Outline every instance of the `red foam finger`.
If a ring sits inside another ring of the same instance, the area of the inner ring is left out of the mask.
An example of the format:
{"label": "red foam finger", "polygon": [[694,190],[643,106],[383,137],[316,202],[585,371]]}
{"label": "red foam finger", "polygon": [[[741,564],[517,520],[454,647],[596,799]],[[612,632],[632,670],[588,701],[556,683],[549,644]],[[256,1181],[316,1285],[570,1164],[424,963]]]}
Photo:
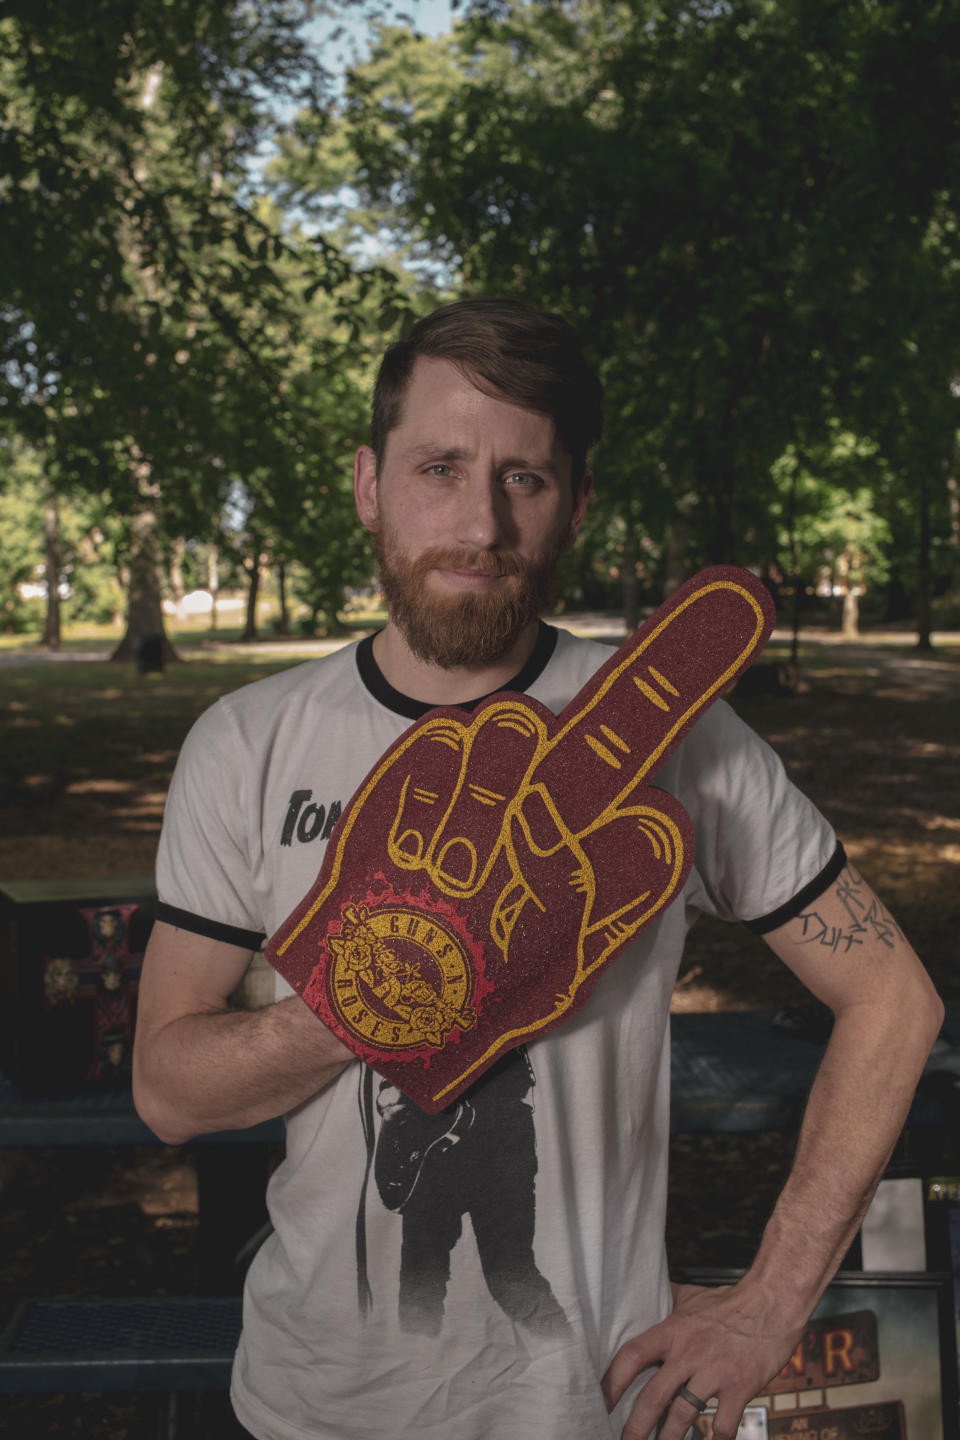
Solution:
{"label": "red foam finger", "polygon": [[774,625],[775,612],[768,590],[749,573],[734,567],[716,567],[700,572],[672,595],[591,680],[562,713],[550,749],[537,769],[536,779],[549,789],[571,824],[582,830],[609,805],[621,803],[634,787],[656,771],[703,712],[728,687],[764,647]]}
{"label": "red foam finger", "polygon": [[726,567],[697,575],[603,666],[558,719],[529,697],[505,694],[489,699],[472,718],[457,709],[438,710],[410,729],[374,767],[344,812],[314,887],[267,945],[267,956],[321,1019],[353,1050],[429,1112],[446,1108],[506,1051],[566,1021],[585,1004],[600,972],[681,891],[693,858],[692,826],[680,803],[649,785],[649,778],[698,717],[755,657],[772,629],[773,609],[764,587],[746,572]]}
{"label": "red foam finger", "polygon": [[[419,868],[430,850],[440,817],[444,815],[461,783],[466,749],[464,727],[459,723],[437,718],[427,721],[419,730],[413,744],[409,745],[392,771],[393,793],[399,791],[393,822],[388,833],[388,846],[395,863]],[[374,843],[379,849],[381,824],[371,813],[367,818],[374,821]],[[381,805],[388,803],[387,788],[381,786]]]}
{"label": "red foam finger", "polygon": [[472,896],[486,882],[503,835],[507,810],[521,789],[544,734],[528,706],[500,700],[482,709],[469,729],[462,780],[438,828],[433,846],[431,875],[453,895],[460,897]]}

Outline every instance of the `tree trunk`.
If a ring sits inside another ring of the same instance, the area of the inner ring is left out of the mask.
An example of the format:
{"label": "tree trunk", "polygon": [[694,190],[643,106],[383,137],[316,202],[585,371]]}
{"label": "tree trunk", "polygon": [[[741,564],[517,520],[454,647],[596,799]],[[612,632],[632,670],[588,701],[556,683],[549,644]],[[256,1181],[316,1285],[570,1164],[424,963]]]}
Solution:
{"label": "tree trunk", "polygon": [[799,663],[799,634],[801,622],[801,577],[799,571],[799,556],[796,523],[797,480],[799,469],[803,459],[801,450],[797,447],[796,459],[792,467],[788,500],[788,540],[792,589],[791,614],[791,638],[790,663],[796,676]]}
{"label": "tree trunk", "polygon": [[212,602],[210,614],[210,630],[217,631],[217,606],[219,586],[218,563],[218,551],[216,546],[211,545],[208,552],[207,573],[207,587],[211,595]]}
{"label": "tree trunk", "polygon": [[46,610],[43,634],[40,643],[43,648],[58,651],[61,647],[61,618],[60,595],[61,568],[59,515],[56,493],[48,477],[45,484],[44,523],[46,598]]}
{"label": "tree trunk", "polygon": [[800,581],[799,577],[795,575],[794,579],[792,601],[790,662],[795,672],[799,664],[799,633],[801,624]]}
{"label": "tree trunk", "polygon": [[251,556],[243,562],[249,577],[245,623],[243,631],[240,637],[241,642],[254,642],[258,637],[256,614],[258,601],[261,575],[261,559],[259,550],[255,549]]}
{"label": "tree trunk", "polygon": [[[127,622],[124,636],[111,657],[114,661],[136,661],[141,670],[162,669],[164,663],[180,659],[166,635],[162,603],[162,557],[160,543],[160,487],[154,475],[151,458],[142,452],[136,440],[132,439],[129,446],[130,470],[134,502],[130,530],[129,583],[127,595]],[[137,270],[148,301],[156,303],[159,299],[155,268],[143,264],[136,232],[132,226],[124,226],[117,240],[126,263]],[[149,110],[154,106],[163,71],[163,61],[157,61],[149,68],[139,102],[142,109]],[[134,176],[141,185],[147,180],[148,168],[142,155],[134,160]],[[140,324],[145,353],[148,348],[145,321]]]}
{"label": "tree trunk", "polygon": [[687,556],[690,528],[688,521],[683,515],[677,515],[668,523],[665,544],[664,599],[668,598],[687,578]]}
{"label": "tree trunk", "polygon": [[846,590],[843,595],[841,632],[845,638],[857,638],[859,634],[859,607],[858,598],[855,590],[851,587]]}
{"label": "tree trunk", "polygon": [[960,486],[956,473],[948,473],[947,480],[949,527],[949,571],[948,592],[953,597],[960,596]]}
{"label": "tree trunk", "polygon": [[917,648],[923,651],[932,650],[931,576],[930,555],[931,542],[930,527],[930,504],[929,489],[925,470],[921,467],[918,487],[919,521],[917,576],[918,585],[917,608]]}
{"label": "tree trunk", "polygon": [[279,614],[275,628],[277,634],[283,636],[289,636],[289,615],[286,582],[286,568],[285,563],[282,559],[277,561],[277,571]]}
{"label": "tree trunk", "polygon": [[126,632],[110,659],[117,661],[142,661],[146,652],[159,656],[160,664],[179,659],[165,632],[162,604],[162,560],[159,541],[159,487],[153,479],[151,466],[134,444],[131,451],[131,476],[135,490],[135,508],[130,527],[129,579]]}
{"label": "tree trunk", "polygon": [[627,517],[626,527],[620,571],[624,622],[628,634],[632,634],[639,626],[639,613],[637,575],[637,563],[635,538],[631,518]]}
{"label": "tree trunk", "polygon": [[722,466],[711,463],[707,480],[701,492],[710,496],[713,518],[711,534],[707,539],[708,558],[712,564],[733,564],[735,560],[734,523],[734,488],[731,476]]}
{"label": "tree trunk", "polygon": [[347,634],[347,627],[340,621],[340,615],[344,602],[344,591],[342,585],[331,583],[325,595],[325,611],[327,622],[327,634],[335,636]]}
{"label": "tree trunk", "polygon": [[169,568],[169,578],[171,598],[175,604],[179,607],[183,600],[185,591],[182,568],[183,557],[187,543],[183,537],[177,537],[172,540]]}

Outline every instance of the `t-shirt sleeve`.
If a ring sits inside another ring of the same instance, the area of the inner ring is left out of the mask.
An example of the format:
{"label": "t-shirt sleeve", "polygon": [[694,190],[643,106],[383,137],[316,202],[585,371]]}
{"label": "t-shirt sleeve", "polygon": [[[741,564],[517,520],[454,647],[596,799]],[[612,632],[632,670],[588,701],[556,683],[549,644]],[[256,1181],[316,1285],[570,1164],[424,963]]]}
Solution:
{"label": "t-shirt sleeve", "polygon": [[760,934],[784,924],[831,884],[845,864],[844,853],[829,822],[788,777],[778,755],[723,702],[718,702],[684,741],[681,752],[682,795],[696,827],[694,901],[705,912],[727,920],[741,920]]}
{"label": "t-shirt sleeve", "polygon": [[202,715],[190,731],[179,756],[166,803],[157,860],[158,918],[186,930],[256,950],[264,937],[264,927],[255,907],[248,850],[249,826],[246,810],[247,781],[238,740],[229,713],[221,700]]}

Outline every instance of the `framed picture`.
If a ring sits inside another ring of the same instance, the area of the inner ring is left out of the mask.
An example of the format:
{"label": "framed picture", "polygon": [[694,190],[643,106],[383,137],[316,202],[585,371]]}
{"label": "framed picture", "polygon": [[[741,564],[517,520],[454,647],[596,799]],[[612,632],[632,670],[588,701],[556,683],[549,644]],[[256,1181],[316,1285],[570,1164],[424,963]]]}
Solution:
{"label": "framed picture", "polygon": [[[960,1176],[932,1177],[926,1183],[926,1202],[929,1268],[949,1270],[952,1276],[953,1288],[953,1309],[957,1351],[960,1358]],[[960,1374],[960,1360],[958,1360],[958,1374]]]}
{"label": "framed picture", "polygon": [[[762,1395],[756,1396],[745,1413],[738,1440],[886,1440],[959,1440],[956,1323],[952,1275],[946,1271],[911,1273],[842,1272],[824,1294],[794,1355]],[[685,1270],[681,1278],[687,1283],[715,1285],[735,1283],[742,1270]],[[691,1439],[712,1440],[712,1411],[706,1410],[690,1433]]]}

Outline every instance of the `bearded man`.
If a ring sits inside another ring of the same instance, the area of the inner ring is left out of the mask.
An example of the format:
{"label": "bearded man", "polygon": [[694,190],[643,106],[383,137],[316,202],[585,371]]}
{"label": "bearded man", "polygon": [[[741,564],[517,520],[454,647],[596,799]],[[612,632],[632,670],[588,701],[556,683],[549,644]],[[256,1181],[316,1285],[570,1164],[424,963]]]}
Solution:
{"label": "bearded man", "polygon": [[[657,773],[657,784],[680,800],[696,828],[697,856],[682,895],[604,972],[580,1013],[491,1070],[447,1112],[420,1117],[394,1087],[380,1085],[279,977],[276,1004],[254,1013],[230,1012],[226,1003],[264,935],[274,934],[312,885],[341,807],[407,727],[436,705],[471,708],[493,691],[520,690],[559,714],[611,654],[540,621],[557,560],[581,527],[593,482],[586,455],[600,432],[600,388],[566,322],[501,299],[465,301],[433,312],[386,354],[376,385],[371,443],[356,452],[355,493],[359,518],[375,538],[389,615],[376,636],[222,698],[195,726],[182,751],[168,802],[158,862],[159,916],[143,967],[134,1090],[142,1118],[168,1143],[285,1114],[288,1152],[268,1191],[274,1231],[251,1265],[231,1395],[240,1425],[259,1440],[645,1440],[681,1440],[709,1397],[717,1397],[714,1440],[733,1440],[742,1408],[785,1363],[853,1235],[898,1134],[943,1011],[914,952],[847,860],[829,824],[790,783],[776,757],[721,701],[700,719]],[[809,1103],[795,1163],[748,1274],[729,1290],[671,1292],[664,1241],[669,1095],[669,1001],[687,929],[701,912],[749,924],[836,1015],[833,1036]]]}

